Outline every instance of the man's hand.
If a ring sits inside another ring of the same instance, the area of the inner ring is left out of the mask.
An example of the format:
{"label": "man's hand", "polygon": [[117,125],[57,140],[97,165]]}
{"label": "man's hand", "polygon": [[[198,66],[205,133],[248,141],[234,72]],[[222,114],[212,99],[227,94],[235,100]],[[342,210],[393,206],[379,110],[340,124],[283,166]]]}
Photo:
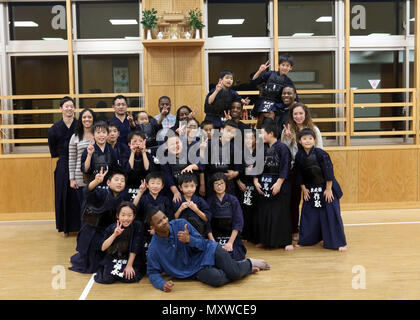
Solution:
{"label": "man's hand", "polygon": [[183,242],[184,243],[189,243],[190,239],[190,234],[189,236],[188,228],[187,224],[185,224],[184,229],[184,231],[179,231],[177,236],[179,241]]}

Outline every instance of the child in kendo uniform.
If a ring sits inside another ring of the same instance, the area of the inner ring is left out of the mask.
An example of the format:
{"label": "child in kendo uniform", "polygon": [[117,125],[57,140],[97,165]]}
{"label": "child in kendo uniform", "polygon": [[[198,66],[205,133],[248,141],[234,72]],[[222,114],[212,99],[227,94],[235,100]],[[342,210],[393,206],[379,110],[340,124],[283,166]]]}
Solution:
{"label": "child in kendo uniform", "polygon": [[244,260],[247,251],[240,237],[240,234],[243,228],[244,222],[242,210],[238,200],[236,196],[226,193],[227,178],[223,173],[219,172],[213,175],[211,179],[215,194],[209,197],[207,201],[210,209],[208,236],[209,239],[219,243],[224,249],[228,251],[233,259],[239,261]]}
{"label": "child in kendo uniform", "polygon": [[100,261],[104,258],[104,253],[101,249],[102,241],[105,233],[105,229],[117,219],[115,214],[117,206],[122,202],[130,199],[125,188],[125,175],[123,172],[115,171],[109,174],[108,179],[106,183],[109,188],[97,188],[103,183],[104,177],[108,174],[102,168],[100,172],[96,174],[95,179],[84,187],[84,203],[82,206],[82,227],[77,237],[77,245],[76,249],[77,253],[69,259],[73,266],[68,269],[81,273],[93,273],[97,271]]}
{"label": "child in kendo uniform", "polygon": [[301,212],[298,246],[308,246],[313,245],[323,240],[323,247],[330,249],[335,249],[339,251],[346,251],[346,239],[340,211],[340,205],[339,200],[342,196],[342,191],[334,176],[333,165],[327,152],[319,148],[315,148],[316,135],[314,131],[308,128],[304,128],[298,134],[298,142],[302,146],[296,155],[295,160],[295,164],[297,172],[297,181],[301,186],[304,200]]}
{"label": "child in kendo uniform", "polygon": [[122,202],[116,210],[116,215],[117,221],[106,228],[105,233],[101,247],[101,250],[107,253],[101,262],[98,270],[94,278],[96,282],[104,284],[110,284],[119,281],[126,283],[139,282],[144,275],[146,267],[146,261],[144,251],[143,226],[141,222],[135,219],[136,206],[131,202]]}
{"label": "child in kendo uniform", "polygon": [[[111,172],[122,169],[118,164],[117,155],[115,151],[107,141],[109,133],[109,128],[107,123],[103,121],[97,121],[92,127],[92,131],[94,139],[94,144],[93,142],[83,151],[81,159],[81,170],[84,174],[84,179],[87,184],[94,180],[97,173],[103,168],[104,171]],[[106,187],[105,182],[101,186]],[[107,181],[106,176],[104,181]]]}

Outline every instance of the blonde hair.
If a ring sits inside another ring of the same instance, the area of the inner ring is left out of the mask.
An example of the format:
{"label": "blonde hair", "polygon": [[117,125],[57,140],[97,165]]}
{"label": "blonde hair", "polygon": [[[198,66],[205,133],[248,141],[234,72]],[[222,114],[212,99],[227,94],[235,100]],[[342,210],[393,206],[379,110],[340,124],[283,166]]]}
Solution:
{"label": "blonde hair", "polygon": [[[314,131],[315,131],[314,125],[310,113],[309,109],[305,104],[298,102],[297,102],[292,105],[290,109],[289,114],[288,124],[290,124],[291,137],[290,146],[294,145],[297,141],[297,136],[299,131],[300,131],[298,126],[295,122],[293,118],[293,111],[298,107],[300,107],[304,110],[305,114],[305,119],[303,123],[303,128],[309,128]],[[315,143],[317,142],[316,140]]]}

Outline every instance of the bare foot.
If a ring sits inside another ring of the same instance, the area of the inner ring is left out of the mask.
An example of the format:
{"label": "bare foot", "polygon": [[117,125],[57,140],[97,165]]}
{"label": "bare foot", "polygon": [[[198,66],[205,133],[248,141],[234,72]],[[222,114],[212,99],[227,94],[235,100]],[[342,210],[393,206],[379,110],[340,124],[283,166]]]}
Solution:
{"label": "bare foot", "polygon": [[266,246],[264,244],[260,243],[256,244],[256,247],[259,248],[263,248]]}
{"label": "bare foot", "polygon": [[269,264],[265,261],[260,259],[249,258],[250,261],[252,265],[252,268],[258,268],[260,270],[269,270],[270,268]]}
{"label": "bare foot", "polygon": [[64,237],[68,237],[69,235],[69,233],[62,232],[61,235]]}
{"label": "bare foot", "polygon": [[339,252],[343,252],[347,251],[347,247],[345,246],[343,247],[339,247],[338,250]]}
{"label": "bare foot", "polygon": [[289,245],[285,247],[285,251],[290,251],[294,250],[294,247],[291,243],[291,245]]}
{"label": "bare foot", "polygon": [[298,233],[294,233],[292,236],[292,240],[294,241],[298,241],[299,239],[299,234]]}
{"label": "bare foot", "polygon": [[295,244],[296,249],[297,248],[300,248],[302,246],[298,244]]}

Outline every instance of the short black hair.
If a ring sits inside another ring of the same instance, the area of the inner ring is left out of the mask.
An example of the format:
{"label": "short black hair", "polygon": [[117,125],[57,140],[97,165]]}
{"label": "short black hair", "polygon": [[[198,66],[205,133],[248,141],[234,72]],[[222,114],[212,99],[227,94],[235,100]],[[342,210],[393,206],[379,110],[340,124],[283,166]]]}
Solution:
{"label": "short black hair", "polygon": [[217,172],[212,175],[211,174],[210,181],[210,185],[213,189],[213,183],[219,180],[223,180],[227,187],[228,179],[224,172]]}
{"label": "short black hair", "polygon": [[278,127],[274,120],[270,119],[267,119],[267,121],[264,121],[262,125],[262,130],[263,128],[268,135],[269,133],[270,135],[271,131],[276,138],[278,135]]}
{"label": "short black hair", "polygon": [[306,135],[310,135],[315,139],[316,139],[316,135],[314,131],[312,129],[308,128],[304,128],[298,132],[297,137],[298,142],[302,137]]}
{"label": "short black hair", "polygon": [[233,103],[238,103],[242,106],[240,107],[243,108],[243,104],[241,99],[239,98],[237,98],[233,100],[230,106],[230,109],[232,109],[233,105]]}
{"label": "short black hair", "polygon": [[111,120],[110,120],[106,123],[108,123],[108,128],[114,127],[117,128],[118,131],[120,131],[119,129],[119,125],[115,122]]}
{"label": "short black hair", "polygon": [[201,129],[205,128],[203,127],[207,125],[212,125],[214,128],[214,125],[212,121],[208,120],[205,120],[201,122],[200,127]]}
{"label": "short black hair", "polygon": [[144,140],[146,139],[146,136],[144,132],[140,130],[133,130],[135,131],[131,131],[128,135],[127,140],[128,138],[128,142],[130,142],[134,135],[139,136]]}
{"label": "short black hair", "polygon": [[188,172],[179,176],[178,180],[178,184],[182,186],[183,183],[193,182],[197,185],[198,185],[198,181],[196,175],[192,173],[188,173]]}
{"label": "short black hair", "polygon": [[116,100],[119,99],[124,99],[127,104],[128,104],[128,101],[126,97],[122,95],[118,95],[114,97],[112,103],[114,105]]}
{"label": "short black hair", "polygon": [[158,101],[159,105],[161,101],[161,100],[166,99],[168,100],[171,105],[171,99],[167,96],[161,96]]}
{"label": "short black hair", "polygon": [[234,76],[234,72],[230,70],[224,70],[220,72],[219,75],[219,79],[223,79],[224,77],[224,76],[228,75],[232,75],[233,78]]}
{"label": "short black hair", "polygon": [[68,101],[72,101],[72,102],[75,107],[75,101],[69,96],[63,96],[65,97],[61,98],[59,104],[61,108],[64,104],[65,103]]}
{"label": "short black hair", "polygon": [[294,58],[290,55],[287,53],[284,54],[280,55],[279,58],[279,64],[281,64],[283,62],[289,62],[292,67],[294,64]]}
{"label": "short black hair", "polygon": [[109,134],[109,129],[108,124],[104,121],[98,121],[92,125],[91,132],[93,133],[98,129],[105,129]]}
{"label": "short black hair", "polygon": [[117,206],[116,210],[116,214],[119,215],[121,211],[121,209],[125,207],[129,207],[133,212],[135,216],[136,214],[136,206],[132,203],[134,202],[127,201],[123,201]]}
{"label": "short black hair", "polygon": [[159,212],[161,212],[165,214],[161,209],[162,208],[158,207],[150,206],[147,211],[146,214],[145,223],[150,226],[152,225],[152,217],[158,213]]}
{"label": "short black hair", "polygon": [[121,175],[124,176],[126,183],[127,181],[127,176],[125,172],[121,170],[117,169],[113,170],[109,173],[108,174],[107,180],[111,180],[113,176],[117,175]]}
{"label": "short black hair", "polygon": [[160,179],[164,184],[164,176],[162,172],[158,171],[153,171],[148,174],[147,175],[145,179],[147,184],[152,179]]}
{"label": "short black hair", "polygon": [[232,120],[228,120],[223,124],[223,128],[225,128],[227,126],[233,127],[238,129],[238,124]]}

